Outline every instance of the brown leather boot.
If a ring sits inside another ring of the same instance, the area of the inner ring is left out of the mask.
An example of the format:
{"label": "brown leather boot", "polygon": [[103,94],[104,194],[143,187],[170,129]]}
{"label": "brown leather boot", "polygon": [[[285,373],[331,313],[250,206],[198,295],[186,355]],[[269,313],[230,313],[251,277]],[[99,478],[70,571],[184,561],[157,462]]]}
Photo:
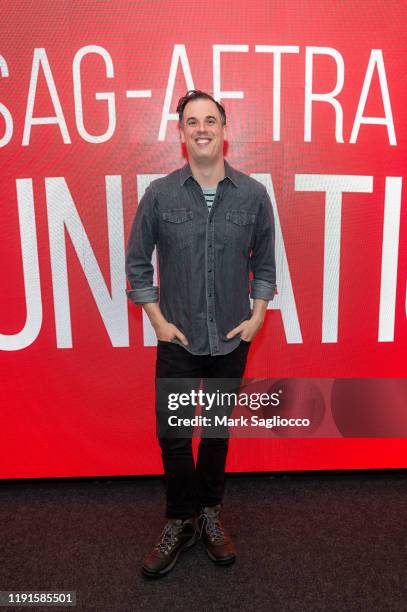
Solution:
{"label": "brown leather boot", "polygon": [[178,519],[169,519],[165,526],[160,539],[152,551],[145,556],[142,568],[143,574],[148,578],[158,578],[170,572],[174,567],[181,552],[195,544],[197,539],[195,523],[195,519],[191,518],[186,520]]}
{"label": "brown leather boot", "polygon": [[225,532],[220,517],[221,503],[213,507],[204,507],[198,519],[200,535],[205,545],[207,553],[210,559],[219,565],[229,565],[235,562],[236,556],[236,552],[231,538]]}

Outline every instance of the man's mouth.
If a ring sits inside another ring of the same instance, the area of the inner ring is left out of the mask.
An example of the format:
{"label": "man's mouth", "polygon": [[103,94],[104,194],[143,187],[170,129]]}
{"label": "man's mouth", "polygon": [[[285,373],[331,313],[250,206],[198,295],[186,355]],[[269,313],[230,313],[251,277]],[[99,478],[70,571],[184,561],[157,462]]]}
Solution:
{"label": "man's mouth", "polygon": [[207,138],[199,137],[201,138],[198,138],[194,141],[200,146],[204,146],[208,145],[211,141],[211,139]]}

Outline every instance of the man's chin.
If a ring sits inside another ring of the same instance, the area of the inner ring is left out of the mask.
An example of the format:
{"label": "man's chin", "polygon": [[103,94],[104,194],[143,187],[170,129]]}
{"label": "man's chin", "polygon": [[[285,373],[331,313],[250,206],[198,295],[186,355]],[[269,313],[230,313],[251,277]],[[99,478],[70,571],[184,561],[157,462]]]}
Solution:
{"label": "man's chin", "polygon": [[218,158],[219,157],[212,152],[208,151],[198,151],[194,150],[193,152],[189,152],[189,157],[193,159],[197,162],[201,162],[214,163]]}
{"label": "man's chin", "polygon": [[208,149],[204,149],[196,148],[198,149],[194,149],[194,153],[196,156],[203,157],[208,157],[213,156],[213,152],[212,152]]}

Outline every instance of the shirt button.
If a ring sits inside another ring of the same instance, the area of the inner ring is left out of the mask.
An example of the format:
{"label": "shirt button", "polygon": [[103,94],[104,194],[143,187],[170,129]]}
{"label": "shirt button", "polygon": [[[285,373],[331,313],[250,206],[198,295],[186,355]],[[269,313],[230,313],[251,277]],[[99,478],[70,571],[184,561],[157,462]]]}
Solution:
{"label": "shirt button", "polygon": [[209,248],[212,248],[212,244],[209,244]]}
{"label": "shirt button", "polygon": [[210,269],[208,269],[208,273],[212,272],[212,270]]}
{"label": "shirt button", "polygon": [[210,293],[209,292],[208,297],[212,297],[212,294]]}
{"label": "shirt button", "polygon": [[213,322],[213,318],[211,316],[209,320],[211,322]]}

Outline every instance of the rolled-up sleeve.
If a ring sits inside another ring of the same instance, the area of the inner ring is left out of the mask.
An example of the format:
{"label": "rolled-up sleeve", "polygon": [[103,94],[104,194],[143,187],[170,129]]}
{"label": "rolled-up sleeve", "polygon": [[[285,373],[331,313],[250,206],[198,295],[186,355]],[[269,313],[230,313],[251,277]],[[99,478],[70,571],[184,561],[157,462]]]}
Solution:
{"label": "rolled-up sleeve", "polygon": [[251,257],[251,269],[253,276],[250,295],[252,299],[262,299],[268,301],[273,300],[274,296],[277,292],[276,277],[275,246],[275,230],[274,215],[270,198],[265,189],[256,223],[254,241]]}
{"label": "rolled-up sleeve", "polygon": [[154,268],[151,261],[153,252],[157,241],[157,218],[154,197],[151,186],[149,186],[140,201],[131,229],[128,241],[126,252],[125,266],[127,278],[130,285],[131,289],[126,289],[126,294],[131,301],[137,304],[143,304],[147,303],[158,302],[159,298],[159,287],[153,285],[154,273]]}

